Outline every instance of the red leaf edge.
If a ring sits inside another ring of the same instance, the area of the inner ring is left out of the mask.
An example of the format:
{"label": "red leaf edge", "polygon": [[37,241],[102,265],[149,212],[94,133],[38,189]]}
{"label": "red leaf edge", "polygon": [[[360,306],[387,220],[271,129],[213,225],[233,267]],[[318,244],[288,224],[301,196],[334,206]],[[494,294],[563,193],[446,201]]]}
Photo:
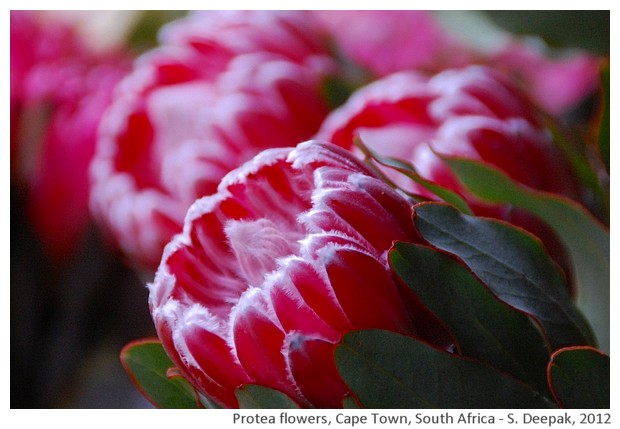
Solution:
{"label": "red leaf edge", "polygon": [[551,370],[555,364],[554,363],[556,356],[562,353],[573,350],[589,350],[597,353],[603,356],[609,357],[608,355],[600,350],[594,347],[590,346],[569,346],[557,350],[551,355],[549,363],[547,367],[547,382],[549,386],[551,392],[555,400],[560,408],[565,408],[564,404],[560,400],[557,395],[552,382],[551,381]]}
{"label": "red leaf edge", "polygon": [[[126,373],[131,381],[139,392],[143,396],[156,408],[161,408],[156,402],[141,386],[130,369],[126,361],[126,356],[129,350],[134,347],[141,345],[148,344],[161,344],[158,338],[154,337],[148,337],[135,340],[128,343],[121,349],[120,354],[120,358],[121,364]],[[166,374],[169,375],[170,368]]]}

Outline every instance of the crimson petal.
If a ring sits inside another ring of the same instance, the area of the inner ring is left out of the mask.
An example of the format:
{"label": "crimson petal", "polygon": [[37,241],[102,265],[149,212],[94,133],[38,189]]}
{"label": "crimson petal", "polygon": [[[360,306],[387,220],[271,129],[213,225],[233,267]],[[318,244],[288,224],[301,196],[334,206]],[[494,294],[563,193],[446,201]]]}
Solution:
{"label": "crimson petal", "polygon": [[304,396],[318,408],[341,408],[343,399],[351,392],[341,378],[336,367],[334,356],[335,344],[325,340],[307,337],[301,334],[293,333],[287,337],[288,351],[287,355],[289,366],[295,380]]}
{"label": "crimson petal", "polygon": [[411,323],[401,298],[386,268],[375,259],[368,255],[360,252],[346,249],[327,249],[323,256],[329,280],[339,302],[348,318],[357,329],[368,329],[373,328],[384,329],[407,333],[412,331]]}

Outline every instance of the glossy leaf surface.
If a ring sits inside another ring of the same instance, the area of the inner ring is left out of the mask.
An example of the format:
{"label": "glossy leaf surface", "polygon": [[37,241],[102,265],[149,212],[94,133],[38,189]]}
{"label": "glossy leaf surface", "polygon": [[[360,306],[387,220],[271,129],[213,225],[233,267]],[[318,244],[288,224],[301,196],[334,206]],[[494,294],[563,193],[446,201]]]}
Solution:
{"label": "glossy leaf surface", "polygon": [[573,347],[560,350],[553,355],[548,369],[549,381],[553,392],[559,404],[564,408],[597,409],[610,409],[610,357],[595,349],[588,347]]}
{"label": "glossy leaf surface", "polygon": [[525,384],[483,363],[438,350],[407,336],[380,330],[364,330],[347,333],[335,352],[336,362],[343,379],[357,396],[363,406],[369,408],[549,408],[554,406],[549,401]]}
{"label": "glossy leaf surface", "polygon": [[422,203],[415,207],[414,221],[420,233],[431,245],[455,255],[462,259],[478,278],[482,280],[498,298],[515,308],[533,316],[543,328],[553,349],[574,345],[590,345],[595,342],[587,322],[571,301],[566,291],[564,275],[559,268],[550,258],[539,240],[522,230],[500,221],[466,215],[449,205],[440,203]]}
{"label": "glossy leaf surface", "polygon": [[508,204],[528,211],[538,216],[552,227],[568,250],[573,264],[578,293],[578,304],[590,321],[601,340],[600,346],[604,351],[609,349],[609,339],[610,238],[609,231],[579,204],[557,195],[533,190],[517,183],[500,171],[476,161],[457,158],[444,158],[466,187],[477,196],[492,203]]}
{"label": "glossy leaf surface", "polygon": [[507,372],[538,389],[541,393],[547,391],[546,368],[549,358],[544,339],[537,328],[527,316],[500,301],[465,267],[449,256],[425,246],[406,243],[396,243],[390,253],[389,260],[394,271],[400,278],[419,298],[426,307],[445,323],[458,341],[460,351],[463,355],[475,358]]}
{"label": "glossy leaf surface", "polygon": [[136,340],[124,347],[121,353],[121,361],[126,371],[135,385],[153,405],[159,408],[175,409],[179,408],[198,408],[199,403],[194,390],[188,382],[179,375],[169,376],[168,370],[174,366],[159,341],[155,339]]}

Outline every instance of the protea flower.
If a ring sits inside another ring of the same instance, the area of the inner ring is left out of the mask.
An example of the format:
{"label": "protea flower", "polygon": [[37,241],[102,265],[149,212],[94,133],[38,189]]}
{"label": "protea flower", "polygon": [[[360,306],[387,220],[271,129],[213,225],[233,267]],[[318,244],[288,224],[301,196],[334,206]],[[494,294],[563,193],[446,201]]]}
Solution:
{"label": "protea flower", "polygon": [[[377,81],[357,91],[345,105],[330,114],[317,135],[344,147],[351,148],[356,134],[368,146],[383,155],[396,157],[410,162],[422,176],[439,184],[455,188],[460,187],[435,153],[470,158],[486,162],[505,171],[510,177],[532,188],[561,194],[578,199],[579,190],[565,156],[554,145],[550,131],[543,126],[542,119],[520,91],[493,69],[476,66],[442,72],[431,78],[412,72],[398,73]],[[405,186],[416,186],[409,182],[401,182]],[[416,187],[417,192],[425,193],[423,189]]]}
{"label": "protea flower", "polygon": [[[458,182],[441,157],[470,158],[503,172],[526,189],[541,190],[579,199],[582,191],[531,103],[501,76],[483,67],[469,67],[432,77],[412,72],[397,73],[360,90],[326,120],[316,139],[291,148],[265,149],[218,181],[204,180],[203,196],[191,204],[182,230],[166,246],[154,279],[149,285],[149,304],[159,339],[130,345],[122,351],[123,364],[140,389],[158,406],[178,406],[170,398],[182,392],[184,406],[265,407],[326,407],[356,406],[372,408],[485,408],[608,407],[609,357],[595,349],[596,338],[588,322],[572,302],[566,275],[549,256],[549,242],[505,221],[510,220],[535,231],[527,214],[519,222],[510,206],[483,203]],[[449,188],[460,194],[476,213],[504,220],[468,214],[447,203],[420,200],[437,197],[426,187],[361,161],[352,152],[355,135],[378,154],[395,156],[412,164],[429,183]],[[604,269],[607,233],[578,210],[576,236],[592,238],[590,248],[602,258],[593,265]],[[166,183],[156,175],[140,176],[169,189],[184,181],[183,173],[193,170],[172,168]],[[145,354],[156,353],[150,379],[142,378]],[[259,57],[256,53],[236,56],[229,63]],[[213,86],[226,72],[216,71],[208,81]],[[270,137],[271,131],[251,135],[256,141]],[[553,206],[573,215],[573,205]],[[186,160],[192,160],[195,149],[188,146]],[[220,135],[238,135],[223,127]],[[225,52],[209,44],[208,52]],[[176,160],[169,165],[194,165]],[[259,393],[248,401],[248,392]],[[195,169],[200,174],[213,169]]]}
{"label": "protea flower", "polygon": [[115,49],[98,51],[81,39],[75,26],[63,21],[31,11],[11,11],[11,174],[13,179],[24,185],[27,191],[28,216],[48,251],[59,260],[68,258],[85,231],[89,218],[88,198],[89,192],[88,167],[95,151],[96,133],[102,113],[111,102],[111,91],[129,67],[129,54]]}
{"label": "protea flower", "polygon": [[[466,36],[469,28],[458,29],[458,17],[451,26],[437,16],[437,12],[409,10],[405,11],[315,11],[314,13],[341,55],[375,78],[381,78],[393,73],[410,70],[433,74],[451,68],[461,67],[471,64],[485,65],[501,71],[525,92],[536,105],[553,115],[560,115],[577,106],[598,89],[600,58],[584,52],[573,51],[552,55],[541,40],[534,42],[494,28],[490,25],[485,26],[486,36],[482,43]],[[447,12],[444,18],[448,18],[451,12]]]}
{"label": "protea flower", "polygon": [[584,53],[574,53],[556,58],[551,58],[545,55],[535,44],[521,43],[515,41],[490,54],[485,64],[503,72],[510,77],[526,91],[533,103],[551,115],[559,116],[577,107],[589,97],[595,94],[600,85],[599,74],[602,60],[593,55]]}
{"label": "protea flower", "polygon": [[324,10],[312,12],[326,33],[334,42],[335,48],[350,61],[367,71],[375,77],[385,76],[395,72],[412,69],[432,72],[447,68],[465,66],[473,61],[473,55],[464,44],[446,30],[434,16],[433,11],[413,10]]}
{"label": "protea flower", "polygon": [[[309,141],[294,148],[268,149],[224,177],[215,194],[196,200],[187,214],[184,230],[167,245],[154,281],[148,285],[150,308],[161,344],[171,359],[157,364],[161,379],[183,377],[203,397],[224,407],[243,406],[241,392],[250,386],[262,394],[251,406],[282,407],[282,394],[289,406],[331,408],[352,404],[375,408],[425,407],[460,408],[554,407],[555,398],[566,398],[566,387],[547,385],[547,375],[563,352],[587,353],[584,371],[591,371],[604,382],[608,357],[591,347],[595,341],[587,322],[573,305],[565,289],[565,278],[536,238],[503,222],[466,216],[445,203],[412,203],[402,191],[392,188],[348,152],[327,142]],[[155,351],[153,342],[127,346],[122,358],[131,375],[133,348]],[[605,394],[588,398],[589,404],[605,404]],[[133,380],[149,393],[138,377]]]}
{"label": "protea flower", "polygon": [[[441,156],[459,157],[481,161],[502,171],[515,180],[533,189],[554,193],[581,201],[582,191],[565,155],[554,145],[552,133],[542,125],[541,118],[520,91],[498,73],[486,67],[472,66],[466,68],[447,71],[429,78],[414,72],[400,72],[372,83],[354,93],[347,103],[331,113],[320,130],[318,137],[352,149],[354,137],[359,136],[364,144],[381,155],[395,157],[410,163],[423,178],[464,195],[475,214],[496,217],[524,227],[544,239],[558,261],[570,272],[569,264],[564,250],[551,230],[541,222],[519,210],[507,205],[495,205],[484,203],[469,193],[458,180]],[[388,175],[402,188],[426,197],[435,198],[426,188],[398,173],[388,171]]]}
{"label": "protea flower", "polygon": [[132,263],[147,269],[155,269],[164,246],[174,234],[180,231],[186,210],[196,198],[213,192],[222,176],[264,148],[293,145],[310,137],[318,128],[328,109],[321,95],[321,82],[329,67],[327,58],[321,55],[320,44],[301,13],[253,12],[209,12],[196,14],[165,27],[161,33],[161,46],[138,59],[130,76],[122,82],[101,127],[97,153],[92,168],[92,209]]}
{"label": "protea flower", "polygon": [[234,390],[249,382],[281,390],[305,406],[333,407],[341,405],[348,390],[338,376],[333,359],[333,348],[343,334],[354,329],[377,328],[414,335],[416,326],[395,285],[388,267],[387,252],[394,240],[416,241],[411,219],[411,203],[400,194],[375,177],[365,166],[341,149],[327,143],[307,142],[294,149],[274,149],[263,152],[250,162],[226,175],[215,194],[198,200],[188,212],[183,233],[168,244],[154,282],[149,285],[151,310],[159,336],[168,353],[193,385],[225,406],[237,406]]}

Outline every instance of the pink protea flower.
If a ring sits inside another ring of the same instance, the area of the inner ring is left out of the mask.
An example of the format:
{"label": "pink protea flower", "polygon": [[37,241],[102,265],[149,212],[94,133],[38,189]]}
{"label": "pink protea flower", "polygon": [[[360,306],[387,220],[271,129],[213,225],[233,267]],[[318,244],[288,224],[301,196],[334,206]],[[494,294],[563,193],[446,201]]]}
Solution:
{"label": "pink protea flower", "polygon": [[464,45],[446,31],[437,21],[431,11],[407,10],[329,10],[312,12],[329,36],[333,38],[337,50],[350,58],[354,62],[376,76],[383,76],[399,71],[411,69],[433,71],[445,68],[464,66],[472,60],[472,55]]}
{"label": "pink protea flower", "polygon": [[[346,148],[352,148],[354,136],[359,135],[363,143],[381,155],[399,158],[412,164],[422,177],[458,192],[465,197],[476,214],[495,217],[515,223],[541,236],[562,265],[567,266],[563,250],[551,232],[544,224],[521,212],[508,207],[484,204],[466,191],[448,167],[437,154],[469,158],[487,163],[502,170],[512,178],[531,188],[555,193],[579,200],[581,191],[564,155],[554,146],[551,133],[542,126],[534,108],[503,76],[486,67],[471,66],[463,69],[446,71],[430,78],[414,72],[401,72],[375,82],[353,94],[347,103],[330,114],[318,134],[318,138],[325,139]],[[406,190],[433,198],[429,191],[399,173],[387,171],[388,176]]]}
{"label": "pink protea flower", "polygon": [[13,179],[23,184],[27,190],[27,208],[29,217],[49,253],[59,260],[69,257],[89,222],[88,194],[89,190],[88,167],[95,150],[96,132],[101,115],[110,103],[112,89],[128,69],[128,55],[117,51],[96,51],[81,41],[74,27],[68,23],[29,11],[11,11],[11,174]]}
{"label": "pink protea flower", "polygon": [[[430,78],[414,72],[400,72],[373,83],[355,92],[347,103],[331,113],[323,125],[317,136],[347,148],[352,148],[354,136],[359,135],[364,143],[381,154],[400,158],[411,163],[423,177],[442,185],[462,191],[461,187],[440,158],[434,153],[471,158],[489,163],[501,169],[514,179],[532,188],[561,194],[574,198],[578,196],[578,189],[566,159],[554,145],[549,131],[545,129],[535,109],[517,89],[500,74],[489,68],[478,66],[471,66],[461,69],[446,71]],[[429,195],[423,188],[406,178],[393,174],[394,179],[410,190]]]}
{"label": "pink protea flower", "polygon": [[164,246],[181,228],[186,210],[196,198],[214,192],[219,181],[226,173],[265,148],[294,145],[313,135],[329,110],[321,95],[322,81],[332,64],[321,48],[318,34],[302,12],[247,11],[243,12],[211,12],[197,13],[165,27],[161,33],[161,46],[138,60],[131,75],[119,86],[113,106],[107,113],[101,128],[97,155],[92,166],[92,209],[132,261],[148,269],[155,269]]}
{"label": "pink protea flower", "polygon": [[501,70],[525,91],[532,100],[549,114],[558,115],[566,112],[594,93],[598,89],[600,59],[581,51],[564,52],[559,58],[548,55],[543,42],[535,43],[498,30],[486,37],[494,41],[483,47],[459,36],[458,32],[441,22],[433,11],[388,10],[384,11],[315,11],[315,15],[341,55],[376,77],[384,77],[395,72],[415,70],[419,72],[436,73],[446,69],[461,67],[471,64],[485,65]]}
{"label": "pink protea flower", "polygon": [[587,96],[596,92],[599,86],[599,75],[601,59],[584,53],[570,55],[558,58],[549,58],[532,44],[514,42],[489,55],[488,65],[503,71],[526,89],[535,104],[552,115],[559,115],[577,106]]}
{"label": "pink protea flower", "polygon": [[238,406],[233,389],[252,383],[277,389],[288,394],[302,406],[339,407],[348,391],[336,370],[333,354],[335,345],[343,334],[353,329],[380,328],[414,335],[424,312],[416,312],[418,320],[414,322],[391,276],[386,254],[394,240],[416,241],[416,235],[411,220],[411,204],[405,197],[377,178],[348,152],[331,144],[309,141],[291,149],[269,149],[224,177],[216,194],[199,199],[189,210],[182,233],[167,245],[154,281],[149,286],[151,312],[162,344],[183,373],[197,389],[227,407]]}

